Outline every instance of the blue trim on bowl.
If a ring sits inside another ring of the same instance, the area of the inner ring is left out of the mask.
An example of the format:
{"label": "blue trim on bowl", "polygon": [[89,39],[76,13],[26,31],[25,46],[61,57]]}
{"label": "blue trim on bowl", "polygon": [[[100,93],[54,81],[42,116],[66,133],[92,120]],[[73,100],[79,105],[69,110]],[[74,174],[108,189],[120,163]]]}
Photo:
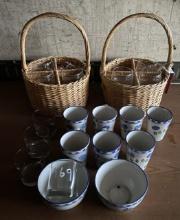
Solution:
{"label": "blue trim on bowl", "polygon": [[[143,199],[147,193],[147,192],[149,188],[149,181],[147,175],[142,169],[140,166],[130,161],[124,160],[122,160],[132,164],[134,166],[138,167],[138,168],[144,176],[146,181],[146,188],[145,192],[141,193],[143,194],[139,196],[136,201],[135,201],[128,203],[117,206],[119,205],[112,203],[105,198],[104,197],[97,189],[96,184],[95,185],[96,191],[97,191],[99,196],[103,198],[103,200],[112,206],[115,206],[113,207],[121,209],[126,208],[127,205],[129,207],[134,205],[139,202],[139,200]],[[99,170],[104,164],[98,169],[98,170],[96,174],[95,179],[96,179],[97,174]],[[105,163],[106,164],[110,162],[112,161],[110,161]]]}
{"label": "blue trim on bowl", "polygon": [[[87,175],[87,181],[86,186],[83,190],[82,193],[81,193],[72,200],[68,202],[62,203],[64,202],[53,202],[44,197],[40,192],[38,188],[38,184],[37,183],[37,188],[40,195],[45,201],[52,205],[61,206],[63,207],[64,206],[72,204],[76,202],[81,197],[86,193],[90,183],[90,180],[88,172],[85,166],[80,162],[75,161],[71,159],[61,159],[54,161],[50,163],[46,166],[44,168],[39,175],[40,176],[44,169],[52,163],[59,161],[73,161],[80,164],[85,168],[85,171]],[[38,179],[39,181],[39,176]]]}

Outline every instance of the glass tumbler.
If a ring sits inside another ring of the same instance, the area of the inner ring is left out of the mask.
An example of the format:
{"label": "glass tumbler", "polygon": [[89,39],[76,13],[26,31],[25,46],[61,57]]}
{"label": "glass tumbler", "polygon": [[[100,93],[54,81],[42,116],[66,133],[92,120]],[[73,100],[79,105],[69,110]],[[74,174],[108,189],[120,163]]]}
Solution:
{"label": "glass tumbler", "polygon": [[27,152],[28,155],[32,158],[36,158],[43,159],[48,157],[50,153],[50,150],[48,142],[46,139],[43,139],[38,136],[37,135],[35,129],[32,127],[30,126],[26,128],[24,134],[24,140]]}
{"label": "glass tumbler", "polygon": [[56,134],[57,130],[55,122],[55,117],[50,117],[42,114],[39,110],[35,110],[32,116],[32,118],[33,126],[37,135],[38,136],[45,139],[48,139],[52,137]]}
{"label": "glass tumbler", "polygon": [[112,70],[111,79],[113,81],[118,82],[122,84],[126,84],[131,85],[133,84],[133,70],[131,68],[123,66],[119,66],[117,67]]}
{"label": "glass tumbler", "polygon": [[38,177],[40,173],[45,165],[45,161],[40,160],[36,160],[29,157],[25,149],[26,148],[21,148],[16,152],[15,159],[15,166],[17,171],[18,171],[21,182],[26,186],[31,187],[36,186]]}

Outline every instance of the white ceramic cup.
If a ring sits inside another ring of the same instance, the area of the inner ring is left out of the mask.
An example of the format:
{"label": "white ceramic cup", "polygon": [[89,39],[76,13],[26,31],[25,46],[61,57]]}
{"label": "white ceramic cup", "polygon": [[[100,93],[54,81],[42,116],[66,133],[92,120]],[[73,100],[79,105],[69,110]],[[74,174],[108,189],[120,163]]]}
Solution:
{"label": "white ceramic cup", "polygon": [[98,106],[94,108],[92,112],[93,116],[93,120],[95,129],[95,131],[99,131],[104,130],[113,131],[114,129],[115,122],[117,117],[117,113],[116,109],[108,105],[101,105],[103,106]]}
{"label": "white ceramic cup", "polygon": [[127,160],[135,163],[139,165],[143,170],[147,167],[149,160],[150,160],[155,147],[155,140],[153,136],[149,133],[144,131],[130,131],[126,137],[127,151],[127,155],[126,153]]}
{"label": "white ceramic cup", "polygon": [[86,162],[88,150],[88,147],[90,143],[90,139],[89,135],[81,131],[69,131],[62,136],[60,140],[60,144],[62,148],[64,155],[65,155],[70,158],[80,162]]}
{"label": "white ceramic cup", "polygon": [[132,105],[128,105],[121,108],[119,112],[120,116],[121,135],[121,136],[124,140],[125,139],[127,134],[131,131],[134,130],[140,130],[142,126],[143,120],[145,116],[145,112],[140,108]]}
{"label": "white ceramic cup", "polygon": [[85,132],[86,132],[87,124],[88,115],[88,111],[84,108],[79,106],[74,106],[67,108],[63,113],[63,115],[66,120],[66,124],[68,129],[77,130],[81,130]]}
{"label": "white ceramic cup", "polygon": [[93,138],[93,146],[95,154],[96,159],[96,163],[98,167],[103,164],[103,163],[113,159],[118,159],[119,154],[121,145],[120,138],[116,133],[109,131],[101,131],[97,133],[96,133]]}
{"label": "white ceramic cup", "polygon": [[151,106],[147,111],[147,131],[151,133],[154,137],[156,141],[161,141],[164,137],[171,123],[173,116],[172,112],[169,110],[163,107]]}

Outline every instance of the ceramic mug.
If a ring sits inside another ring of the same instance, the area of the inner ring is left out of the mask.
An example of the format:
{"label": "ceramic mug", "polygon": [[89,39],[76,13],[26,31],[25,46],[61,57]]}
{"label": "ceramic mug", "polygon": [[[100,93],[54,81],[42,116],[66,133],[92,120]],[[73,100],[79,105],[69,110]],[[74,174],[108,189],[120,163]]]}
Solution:
{"label": "ceramic mug", "polygon": [[96,163],[98,167],[103,164],[103,163],[113,159],[118,159],[119,154],[121,145],[120,138],[116,133],[109,131],[101,131],[97,133],[96,133],[93,138],[93,146],[95,154],[96,159]]}
{"label": "ceramic mug", "polygon": [[63,113],[63,115],[66,121],[67,129],[76,130],[80,130],[86,132],[87,124],[88,115],[88,111],[84,108],[79,106],[74,106],[67,108]]}
{"label": "ceramic mug", "polygon": [[147,131],[151,133],[154,137],[156,141],[161,141],[164,137],[168,129],[173,117],[173,115],[171,111],[163,107],[153,106],[147,110]]}
{"label": "ceramic mug", "polygon": [[134,130],[140,130],[142,126],[143,120],[145,116],[145,115],[144,111],[140,108],[132,105],[128,105],[121,108],[119,112],[120,116],[121,135],[121,136],[124,140],[125,139],[127,134],[131,131]]}
{"label": "ceramic mug", "polygon": [[101,105],[103,106],[98,106],[94,108],[92,112],[93,116],[93,119],[95,131],[107,130],[108,131],[113,131],[114,129],[115,122],[117,117],[117,110],[112,107],[108,105]]}
{"label": "ceramic mug", "polygon": [[127,160],[135,163],[140,166],[143,170],[146,168],[148,163],[151,158],[152,154],[154,150],[155,144],[155,140],[153,136],[149,133],[144,131],[130,131],[126,137],[127,151],[126,157],[127,155]]}
{"label": "ceramic mug", "polygon": [[90,143],[90,139],[89,135],[81,131],[69,131],[62,136],[60,140],[60,144],[62,148],[64,155],[65,155],[69,158],[77,161],[86,163],[87,155],[88,151],[88,147]]}

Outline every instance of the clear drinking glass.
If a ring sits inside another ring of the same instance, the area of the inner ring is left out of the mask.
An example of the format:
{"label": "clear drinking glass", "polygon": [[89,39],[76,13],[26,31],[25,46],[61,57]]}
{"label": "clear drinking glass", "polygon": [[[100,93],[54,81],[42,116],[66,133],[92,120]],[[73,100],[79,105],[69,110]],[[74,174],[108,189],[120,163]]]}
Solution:
{"label": "clear drinking glass", "polygon": [[[79,67],[72,62],[68,61],[58,62],[57,60],[57,69],[61,84],[65,84],[77,81],[78,80],[84,75],[84,71],[82,67],[77,68]],[[43,64],[43,71],[45,71],[45,75],[44,73],[42,77],[41,75],[41,83],[50,84],[57,84],[57,80],[54,72],[56,64],[52,61],[50,60]]]}
{"label": "clear drinking glass", "polygon": [[52,137],[56,134],[57,130],[55,121],[55,117],[51,117],[43,115],[42,114],[39,110],[35,110],[32,116],[32,118],[33,126],[37,135],[38,136],[42,138],[47,139]]}
{"label": "clear drinking glass", "polygon": [[78,80],[82,77],[83,77],[84,73],[83,69],[75,69],[73,70],[63,70],[61,76],[61,82],[64,84],[71,83],[69,82],[74,82]]}
{"label": "clear drinking glass", "polygon": [[130,68],[123,66],[119,66],[115,67],[112,71],[111,78],[112,81],[120,82],[118,83],[132,85],[133,83],[133,70]]}
{"label": "clear drinking glass", "polygon": [[46,73],[46,75],[42,76],[41,79],[41,83],[50,84],[57,84],[57,81],[53,72],[48,72],[50,73]]}
{"label": "clear drinking glass", "polygon": [[42,159],[49,157],[50,151],[49,145],[47,140],[43,139],[38,136],[37,135],[35,129],[32,127],[30,126],[26,128],[24,134],[24,140],[26,148],[28,154],[31,158]]}
{"label": "clear drinking glass", "polygon": [[142,85],[152,84],[159,83],[162,79],[162,74],[163,66],[157,63],[147,63],[137,62],[136,70],[139,77],[140,83]]}
{"label": "clear drinking glass", "polygon": [[54,63],[50,60],[46,62],[43,64],[43,70],[50,71],[48,70],[53,70]]}
{"label": "clear drinking glass", "polygon": [[[60,79],[61,84],[66,84],[77,81],[78,80],[82,77],[84,76],[84,70],[82,69],[59,69],[58,72]],[[41,79],[41,83],[50,84],[57,84],[57,81],[55,77],[55,73],[54,72],[51,72],[47,73],[47,75],[44,75]]]}
{"label": "clear drinking glass", "polygon": [[19,173],[20,179],[22,183],[26,186],[32,187],[36,185],[37,184],[37,180],[39,175],[43,168],[45,164],[45,162],[40,160],[36,160],[29,157],[25,149],[26,148],[21,148],[16,152],[15,157],[15,166],[17,170]]}

